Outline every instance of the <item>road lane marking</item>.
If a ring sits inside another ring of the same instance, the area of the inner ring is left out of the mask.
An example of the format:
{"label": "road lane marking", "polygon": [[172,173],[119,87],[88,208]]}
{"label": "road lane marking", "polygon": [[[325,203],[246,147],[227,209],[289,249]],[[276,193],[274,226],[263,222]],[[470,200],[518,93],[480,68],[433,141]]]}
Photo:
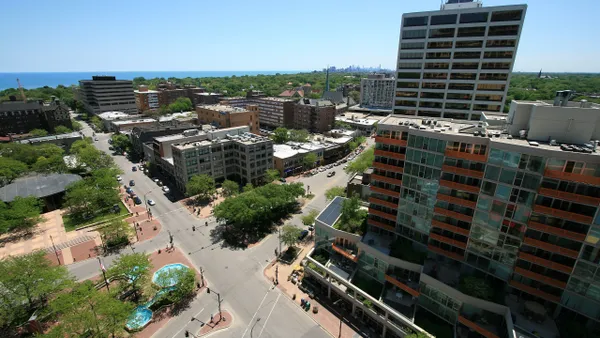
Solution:
{"label": "road lane marking", "polygon": [[278,296],[271,310],[265,320],[263,324],[263,326],[257,338],[260,338],[266,326],[269,319],[281,296],[281,293],[278,293]]}
{"label": "road lane marking", "polygon": [[241,337],[242,338],[244,337],[254,320],[257,314],[265,300],[271,289],[268,289],[263,298],[257,309],[254,314]]}

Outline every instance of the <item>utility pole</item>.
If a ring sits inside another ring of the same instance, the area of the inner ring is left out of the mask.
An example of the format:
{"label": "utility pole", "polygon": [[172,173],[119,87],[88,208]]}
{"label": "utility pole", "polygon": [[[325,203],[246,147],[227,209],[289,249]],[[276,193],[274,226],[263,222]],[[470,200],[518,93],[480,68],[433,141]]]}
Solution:
{"label": "utility pole", "polygon": [[52,236],[50,235],[51,242],[53,246],[54,251],[59,265],[61,265],[60,259],[54,242]]}
{"label": "utility pole", "polygon": [[105,283],[106,283],[107,291],[110,291],[109,287],[109,283],[106,277],[105,271],[106,272],[105,268],[100,258],[101,257],[97,257],[97,258],[99,262],[100,266],[103,276]]}
{"label": "utility pole", "polygon": [[[217,294],[218,300],[218,304],[219,318],[220,316],[219,321],[223,320],[224,322],[225,320],[225,318],[223,318],[221,310],[221,299],[220,294],[216,292],[213,289],[213,292]],[[211,292],[210,288],[207,288],[207,293],[210,294]]]}
{"label": "utility pole", "polygon": [[200,267],[201,280],[203,288],[205,285],[205,283],[203,273],[203,269],[204,268]]}
{"label": "utility pole", "polygon": [[283,254],[282,253],[281,248],[281,226],[278,226],[278,231],[279,247],[279,255]]}
{"label": "utility pole", "polygon": [[276,265],[276,279],[275,284],[278,285],[278,265]]}

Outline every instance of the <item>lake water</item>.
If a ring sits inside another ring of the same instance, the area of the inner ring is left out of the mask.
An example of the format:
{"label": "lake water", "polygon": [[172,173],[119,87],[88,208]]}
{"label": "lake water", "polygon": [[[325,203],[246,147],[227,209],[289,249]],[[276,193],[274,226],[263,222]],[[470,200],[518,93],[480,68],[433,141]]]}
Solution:
{"label": "lake water", "polygon": [[45,86],[54,87],[61,85],[67,86],[74,85],[78,85],[78,80],[90,79],[95,75],[105,75],[116,76],[117,79],[131,80],[136,77],[144,77],[148,79],[162,77],[166,79],[170,77],[182,78],[189,77],[195,78],[206,77],[218,77],[251,75],[256,75],[260,74],[267,75],[273,75],[277,73],[286,74],[295,74],[303,71],[132,71],[128,72],[60,72],[0,73],[0,90],[11,88],[17,88],[17,84],[16,79],[19,79],[24,88],[31,89]]}

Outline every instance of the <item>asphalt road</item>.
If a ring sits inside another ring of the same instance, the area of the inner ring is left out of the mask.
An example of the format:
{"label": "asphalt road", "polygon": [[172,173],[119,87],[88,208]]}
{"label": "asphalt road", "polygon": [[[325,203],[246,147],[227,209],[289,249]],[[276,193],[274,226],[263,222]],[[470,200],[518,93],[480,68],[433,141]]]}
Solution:
{"label": "asphalt road", "polygon": [[[264,267],[274,258],[275,250],[279,246],[276,234],[269,235],[260,245],[244,250],[224,247],[221,242],[215,242],[211,239],[210,230],[215,228],[216,222],[211,218],[207,227],[178,203],[170,201],[153,181],[140,171],[132,172],[131,168],[134,164],[123,156],[113,156],[116,163],[124,171],[123,182],[127,183],[131,179],[135,180],[134,191],[141,197],[153,199],[157,204],[151,207],[154,216],[159,218],[163,226],[161,233],[151,240],[134,245],[123,252],[131,250],[149,252],[165,247],[168,242],[168,230],[172,233],[176,247],[183,251],[197,268],[203,267],[205,277],[211,289],[221,294],[223,309],[227,309],[234,317],[234,325],[227,330],[215,333],[214,337],[329,337],[328,333],[322,329],[314,320],[270,283],[263,275]],[[170,321],[166,326],[156,333],[153,337],[184,337],[183,330],[187,329],[194,332],[200,328],[200,322],[189,320],[195,316],[206,322],[217,310],[216,294],[199,294],[186,311]],[[303,210],[304,215],[311,210],[322,210],[327,204],[324,193],[329,188],[336,185],[345,185],[349,177],[340,167],[335,167],[336,175],[330,178],[325,177],[330,170],[300,180],[316,195]],[[85,279],[99,273],[98,263],[92,259],[70,265],[69,270],[79,279]],[[110,153],[108,141],[110,134],[97,134],[98,141],[94,142],[97,148]],[[105,265],[109,267],[117,255],[112,255],[104,258]],[[301,226],[300,215],[295,215],[289,223]],[[91,136],[92,131],[85,124],[84,134]],[[197,230],[192,232],[192,225],[196,225]]]}

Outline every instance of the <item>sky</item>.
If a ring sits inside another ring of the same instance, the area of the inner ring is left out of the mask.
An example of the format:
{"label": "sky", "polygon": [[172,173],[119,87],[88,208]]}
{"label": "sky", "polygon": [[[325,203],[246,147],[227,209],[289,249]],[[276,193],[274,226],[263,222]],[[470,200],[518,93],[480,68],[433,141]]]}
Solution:
{"label": "sky", "polygon": [[[101,1],[61,0],[25,0],[4,2],[0,11],[0,72],[155,71],[282,70],[316,70],[331,65],[341,68],[350,65],[373,66],[395,69],[402,13],[439,9],[440,0],[305,0],[301,1],[243,0],[210,1],[206,0],[105,0]],[[491,6],[528,3],[528,8],[515,64],[514,71],[575,72],[600,72],[600,45],[598,41],[600,0],[483,0],[484,6]]]}

